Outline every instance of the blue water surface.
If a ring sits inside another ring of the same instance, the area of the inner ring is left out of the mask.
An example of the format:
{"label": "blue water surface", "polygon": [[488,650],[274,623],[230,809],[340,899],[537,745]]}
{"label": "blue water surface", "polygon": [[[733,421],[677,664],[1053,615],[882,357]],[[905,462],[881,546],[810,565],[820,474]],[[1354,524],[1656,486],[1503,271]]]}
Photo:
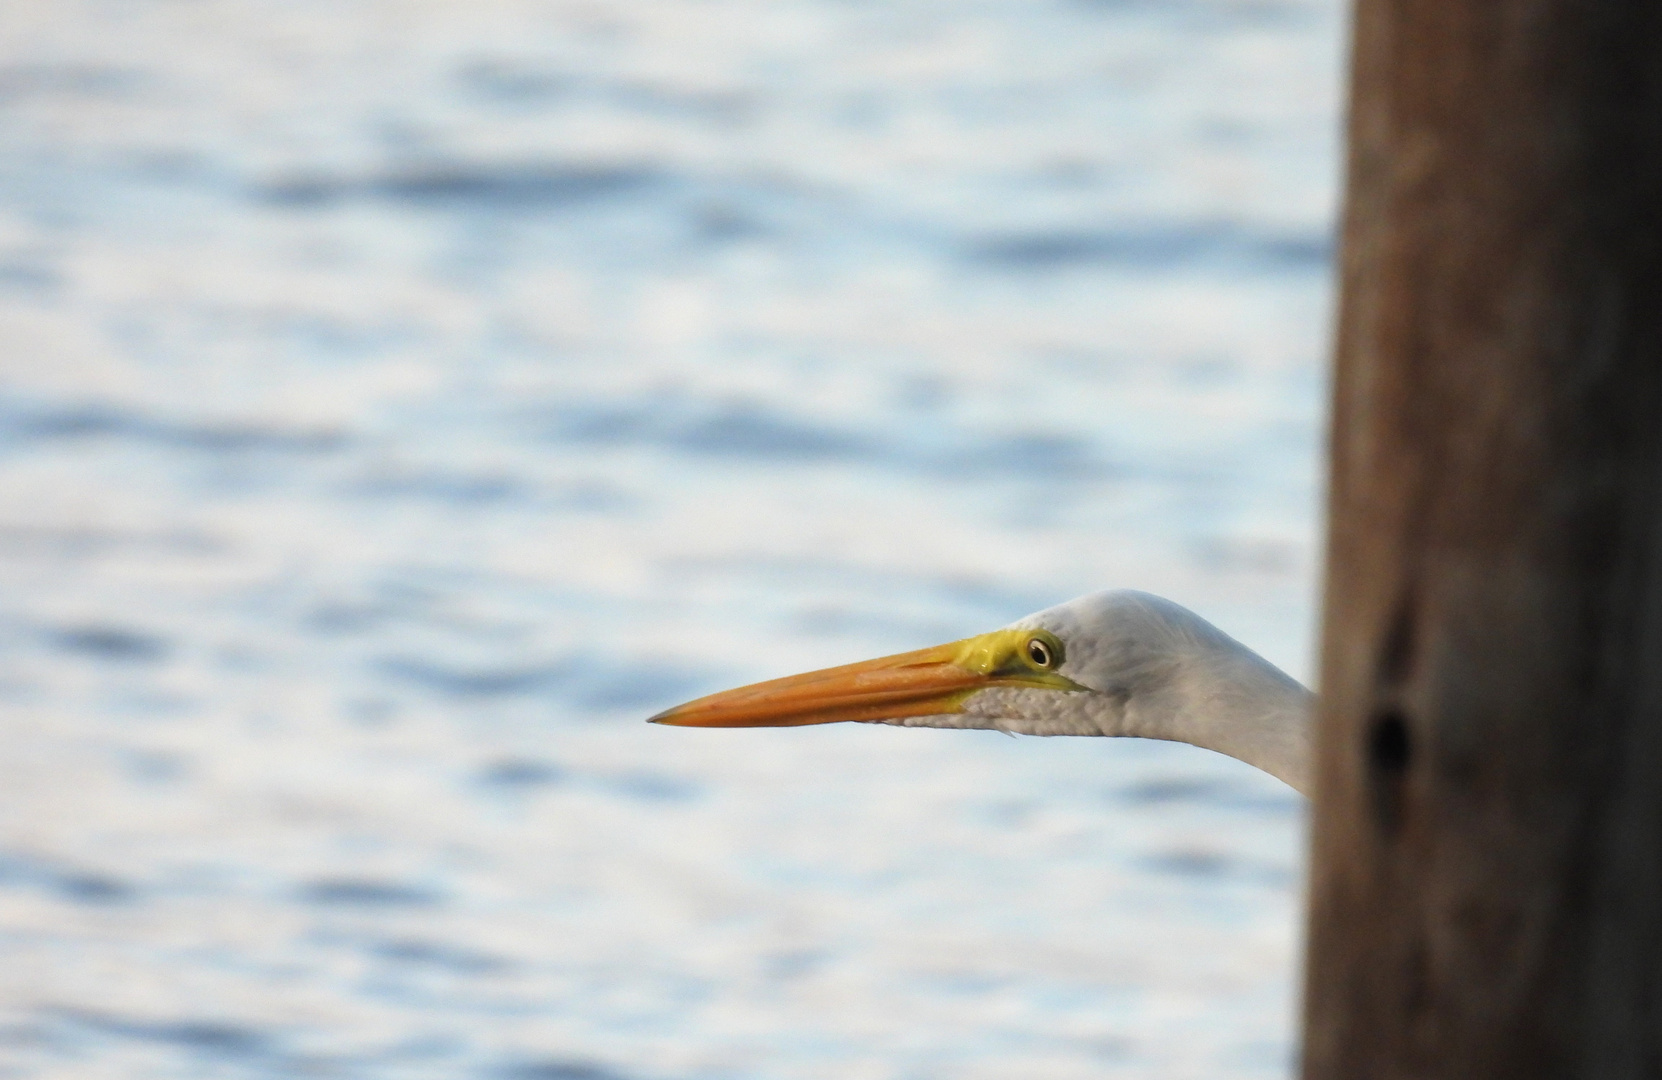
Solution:
{"label": "blue water surface", "polygon": [[964,637],[1088,590],[1127,585],[1172,595],[1303,677],[1310,671],[1342,14],[1333,0],[836,0],[432,3],[14,2],[0,5],[0,778],[0,1077],[481,1077],[493,1080],[952,1080],[1285,1077],[1292,1058],[1304,806],[1278,783],[1217,755],[1166,744],[864,728],[713,732],[645,726],[649,713],[725,685]]}

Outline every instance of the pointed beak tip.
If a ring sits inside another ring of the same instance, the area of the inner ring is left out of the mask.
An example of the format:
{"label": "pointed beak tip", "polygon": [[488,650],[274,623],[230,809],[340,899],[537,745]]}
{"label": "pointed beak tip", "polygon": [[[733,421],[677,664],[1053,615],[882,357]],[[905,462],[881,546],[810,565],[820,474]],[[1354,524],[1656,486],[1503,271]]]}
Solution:
{"label": "pointed beak tip", "polygon": [[939,647],[772,680],[696,699],[651,716],[647,722],[659,725],[704,728],[796,727],[845,721],[870,722],[959,711],[962,698],[986,685],[985,675],[954,663],[955,645]]}

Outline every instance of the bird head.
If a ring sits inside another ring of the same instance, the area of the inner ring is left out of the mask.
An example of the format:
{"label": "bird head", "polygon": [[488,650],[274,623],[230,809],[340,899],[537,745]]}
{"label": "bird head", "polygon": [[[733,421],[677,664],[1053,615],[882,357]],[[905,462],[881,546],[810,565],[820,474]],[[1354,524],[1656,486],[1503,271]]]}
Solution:
{"label": "bird head", "polygon": [[764,682],[700,698],[653,716],[651,722],[688,727],[759,727],[794,726],[847,721],[913,726],[993,729],[1026,734],[1122,735],[1127,704],[1135,697],[1156,693],[1187,652],[1221,633],[1177,605],[1146,593],[1123,590],[1093,594],[1037,613],[998,630],[938,646]]}

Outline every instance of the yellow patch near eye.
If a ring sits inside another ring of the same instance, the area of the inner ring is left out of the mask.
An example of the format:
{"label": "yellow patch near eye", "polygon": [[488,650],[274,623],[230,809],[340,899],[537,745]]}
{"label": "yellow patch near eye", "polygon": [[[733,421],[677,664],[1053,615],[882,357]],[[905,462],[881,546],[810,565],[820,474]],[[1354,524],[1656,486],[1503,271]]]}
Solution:
{"label": "yellow patch near eye", "polygon": [[[959,643],[951,662],[958,666],[988,677],[993,685],[1022,686],[1079,692],[1086,688],[1057,673],[1064,656],[1063,644],[1050,631],[1031,629],[1005,629],[967,639]],[[1050,663],[1043,667],[1035,660],[1033,652],[1048,653]],[[1033,650],[1028,647],[1036,639],[1043,643],[1044,649]]]}

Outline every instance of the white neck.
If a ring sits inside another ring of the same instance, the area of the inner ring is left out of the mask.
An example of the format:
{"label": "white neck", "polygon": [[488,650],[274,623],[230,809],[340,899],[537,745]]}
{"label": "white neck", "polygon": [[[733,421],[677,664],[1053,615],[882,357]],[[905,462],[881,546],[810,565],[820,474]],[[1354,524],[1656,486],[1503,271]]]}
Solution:
{"label": "white neck", "polygon": [[1169,677],[1126,698],[1119,734],[1184,742],[1231,756],[1270,774],[1308,795],[1314,696],[1295,680],[1237,642],[1227,640],[1183,657]]}

